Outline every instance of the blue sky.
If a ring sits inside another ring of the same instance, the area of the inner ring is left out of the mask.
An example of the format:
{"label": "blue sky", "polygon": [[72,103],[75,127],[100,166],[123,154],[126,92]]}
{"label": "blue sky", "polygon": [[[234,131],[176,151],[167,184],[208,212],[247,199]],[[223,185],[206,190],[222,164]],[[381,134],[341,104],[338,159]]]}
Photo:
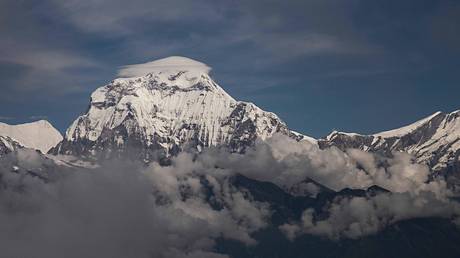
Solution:
{"label": "blue sky", "polygon": [[324,136],[334,129],[366,133],[370,133],[402,126],[439,110],[449,112],[460,108],[459,70],[460,66],[460,1],[397,0],[376,1],[354,0],[318,0],[286,1],[258,0],[249,1],[227,0],[202,1],[172,0],[153,1],[149,0],[87,0],[42,0],[16,1],[0,0],[0,85],[2,92],[0,99],[0,122],[17,123],[46,118],[62,131],[81,113],[86,111],[91,91],[113,79],[121,66],[145,62],[172,55],[182,55],[204,62],[213,68],[213,78],[235,98],[253,102],[264,109],[277,113],[292,129],[317,137]]}

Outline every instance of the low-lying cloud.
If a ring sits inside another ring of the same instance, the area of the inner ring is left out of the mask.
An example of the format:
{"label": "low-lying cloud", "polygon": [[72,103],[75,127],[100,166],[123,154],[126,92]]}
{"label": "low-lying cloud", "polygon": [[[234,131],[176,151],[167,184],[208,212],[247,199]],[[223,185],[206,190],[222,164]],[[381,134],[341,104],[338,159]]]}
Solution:
{"label": "low-lying cloud", "polygon": [[[42,165],[42,157],[37,153],[19,151],[8,165],[1,170],[2,184],[0,199],[0,219],[4,222],[0,227],[0,240],[2,244],[2,254],[6,257],[96,257],[226,257],[213,252],[214,240],[220,237],[236,240],[248,245],[257,243],[250,234],[266,225],[269,214],[268,205],[251,200],[250,195],[235,188],[229,184],[227,178],[200,174],[180,164],[193,163],[186,155],[178,158],[173,167],[161,167],[157,163],[145,169],[134,164],[124,165],[120,163],[93,170],[64,171],[60,174],[47,174]],[[199,180],[209,181],[211,192],[207,194]],[[13,164],[28,168],[24,170],[11,169]],[[27,172],[34,168],[39,170],[40,176]],[[212,198],[218,209],[212,207],[206,198]]]}
{"label": "low-lying cloud", "polygon": [[333,200],[323,211],[329,214],[325,219],[319,219],[316,213],[313,209],[308,209],[303,212],[300,222],[283,224],[280,228],[286,235],[291,240],[300,235],[305,234],[309,234],[328,237],[332,239],[349,238],[357,238],[375,233],[392,224],[400,221],[415,218],[427,218],[432,217],[452,219],[458,217],[460,213],[460,207],[458,203],[445,200],[440,200],[431,194],[426,192],[419,196],[413,196],[407,193],[381,193],[371,197],[340,197]]}
{"label": "low-lying cloud", "polygon": [[457,203],[450,200],[452,193],[442,178],[428,179],[429,171],[426,166],[414,163],[408,154],[396,153],[390,159],[355,150],[343,152],[335,148],[322,150],[308,142],[296,142],[284,136],[276,136],[265,142],[261,142],[244,154],[230,154],[221,149],[208,149],[199,154],[184,152],[173,158],[169,167],[154,162],[147,166],[130,162],[117,162],[94,169],[88,169],[57,166],[37,152],[21,151],[2,157],[0,199],[0,238],[2,244],[2,254],[8,257],[142,257],[227,257],[214,251],[216,240],[221,238],[234,240],[250,246],[259,244],[252,234],[271,225],[272,208],[269,203],[256,201],[248,190],[234,185],[231,180],[232,176],[240,174],[252,179],[274,183],[289,192],[307,179],[313,180],[305,190],[314,192],[310,196],[315,196],[322,190],[315,182],[336,191],[346,188],[365,189],[376,184],[391,191],[361,196],[337,196],[319,209],[307,208],[298,220],[288,221],[279,228],[291,240],[304,233],[332,239],[356,238],[375,233],[396,222],[413,218],[437,217],[458,220],[460,209]]}

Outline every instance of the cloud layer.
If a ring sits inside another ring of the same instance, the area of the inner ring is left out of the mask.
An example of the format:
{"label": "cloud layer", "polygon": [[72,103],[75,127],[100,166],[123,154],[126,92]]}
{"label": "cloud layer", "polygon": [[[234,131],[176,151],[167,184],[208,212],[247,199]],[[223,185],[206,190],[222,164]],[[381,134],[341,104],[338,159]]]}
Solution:
{"label": "cloud layer", "polygon": [[[252,179],[274,183],[288,192],[307,179],[312,179],[331,189],[340,190],[344,188],[365,189],[376,184],[392,191],[359,195],[338,195],[319,208],[307,208],[300,218],[289,221],[279,227],[289,240],[307,234],[338,240],[344,238],[357,238],[376,233],[395,222],[415,218],[437,217],[458,221],[460,206],[449,198],[453,195],[442,178],[428,180],[426,167],[413,163],[407,154],[398,154],[382,163],[383,158],[353,150],[344,153],[334,148],[322,150],[308,142],[296,142],[284,136],[278,135],[266,142],[261,142],[246,154],[231,154],[219,149],[209,149],[199,155],[192,153],[182,153],[173,159],[170,167],[153,163],[147,166],[130,162],[113,162],[94,169],[77,169],[56,165],[35,151],[21,150],[1,158],[0,219],[4,222],[0,227],[0,239],[3,244],[2,254],[11,257],[30,257],[36,255],[48,257],[226,257],[215,252],[216,239],[230,239],[250,246],[258,244],[252,234],[271,225],[271,216],[274,211],[270,203],[255,201],[249,189],[234,186],[231,179],[234,175],[240,174]],[[316,196],[323,189],[314,184],[305,190],[308,196]]]}

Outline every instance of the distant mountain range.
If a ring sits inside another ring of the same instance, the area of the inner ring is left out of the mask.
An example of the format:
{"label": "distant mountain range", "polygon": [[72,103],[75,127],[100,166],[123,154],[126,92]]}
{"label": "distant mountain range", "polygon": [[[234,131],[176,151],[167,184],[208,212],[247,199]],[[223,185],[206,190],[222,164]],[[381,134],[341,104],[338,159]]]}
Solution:
{"label": "distant mountain range", "polygon": [[393,151],[407,152],[415,156],[417,162],[427,164],[435,173],[456,174],[460,172],[460,110],[449,113],[437,112],[430,116],[414,123],[394,130],[368,135],[334,131],[323,139],[316,139],[293,131],[275,114],[261,109],[252,103],[235,100],[220,87],[209,75],[210,69],[206,64],[187,58],[174,56],[151,62],[147,73],[143,76],[127,78],[118,78],[93,92],[88,110],[74,121],[67,130],[64,139],[52,125],[45,121],[11,126],[0,122],[0,136],[9,137],[24,147],[40,150],[44,153],[72,155],[81,158],[107,158],[128,155],[146,162],[174,155],[184,150],[201,151],[204,147],[219,146],[227,148],[233,152],[243,152],[258,140],[265,140],[277,133],[283,134],[299,141],[308,141],[324,149],[334,146],[344,151],[353,148],[390,157]]}

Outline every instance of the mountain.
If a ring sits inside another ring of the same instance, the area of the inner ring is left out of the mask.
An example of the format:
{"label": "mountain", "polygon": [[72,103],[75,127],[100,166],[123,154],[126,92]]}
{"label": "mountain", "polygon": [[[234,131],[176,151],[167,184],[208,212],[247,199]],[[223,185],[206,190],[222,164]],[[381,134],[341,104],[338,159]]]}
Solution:
{"label": "mountain", "polygon": [[0,123],[0,136],[8,137],[12,139],[21,145],[28,148],[40,150],[43,153],[47,153],[50,149],[58,144],[63,139],[61,134],[47,121],[43,120],[38,121],[29,123],[15,125],[11,125],[4,123]]}
{"label": "mountain", "polygon": [[[203,147],[224,146],[233,152],[242,152],[258,140],[264,140],[276,133],[285,134],[297,140],[306,140],[318,145],[322,149],[334,146],[344,151],[350,147],[391,157],[393,151],[407,152],[415,156],[417,162],[426,164],[436,173],[454,174],[460,170],[460,111],[449,113],[437,112],[430,116],[407,126],[398,129],[367,135],[334,131],[324,139],[316,140],[290,130],[284,122],[274,113],[264,111],[252,103],[236,100],[223,90],[210,76],[211,68],[205,64],[188,58],[174,56],[143,64],[124,67],[120,75],[129,77],[116,79],[108,84],[97,89],[92,93],[89,107],[85,113],[76,119],[68,129],[65,138],[49,153],[71,155],[84,158],[115,157],[126,154],[146,161],[174,155],[183,150],[201,151]],[[302,192],[309,184],[305,183],[293,190]],[[31,146],[24,142],[17,139],[22,145]]]}
{"label": "mountain", "polygon": [[[127,68],[134,70],[136,77],[119,78],[96,90],[92,93],[89,107],[86,113],[76,119],[68,129],[64,140],[50,153],[93,157],[100,156],[109,157],[122,154],[135,155],[147,161],[156,158],[173,155],[184,149],[196,149],[200,151],[202,147],[225,146],[234,152],[241,152],[258,139],[264,140],[276,133],[281,133],[299,140],[309,138],[289,130],[285,123],[274,114],[263,110],[251,103],[236,100],[224,91],[209,75],[211,68],[200,62],[188,58],[173,56],[144,64],[140,67]],[[141,150],[130,153],[130,149]],[[131,71],[127,75],[134,75]]]}
{"label": "mountain", "polygon": [[320,139],[318,143],[321,148],[326,148],[335,146],[344,151],[349,148],[355,148],[388,156],[395,151],[401,151],[410,153],[416,158],[417,162],[426,164],[435,172],[451,174],[460,172],[460,109],[451,113],[447,113],[437,112],[430,116],[409,125],[393,130],[378,133],[370,135],[365,135],[353,133],[347,133],[334,131],[324,139]]}

